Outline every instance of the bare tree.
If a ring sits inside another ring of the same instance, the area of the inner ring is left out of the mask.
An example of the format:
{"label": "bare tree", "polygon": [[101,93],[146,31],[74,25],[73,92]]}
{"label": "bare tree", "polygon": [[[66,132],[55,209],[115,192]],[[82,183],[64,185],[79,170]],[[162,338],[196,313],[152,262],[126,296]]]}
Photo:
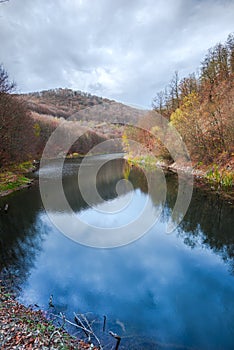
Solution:
{"label": "bare tree", "polygon": [[[4,68],[2,64],[0,66],[0,94],[3,94],[12,92],[16,86],[15,82],[11,82],[9,79],[8,73],[7,72]],[[1,3],[1,0],[0,1]]]}

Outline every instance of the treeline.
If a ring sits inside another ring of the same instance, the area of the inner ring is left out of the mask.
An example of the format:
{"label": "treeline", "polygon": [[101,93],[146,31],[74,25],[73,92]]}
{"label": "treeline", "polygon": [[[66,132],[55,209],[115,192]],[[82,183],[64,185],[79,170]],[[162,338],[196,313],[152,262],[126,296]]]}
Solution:
{"label": "treeline", "polygon": [[175,126],[181,135],[190,153],[192,160],[197,161],[202,161],[206,163],[211,163],[221,155],[230,157],[234,150],[234,88],[233,84],[234,72],[234,34],[230,34],[224,44],[220,43],[210,49],[201,64],[198,74],[192,74],[180,80],[176,71],[169,85],[162,91],[157,94],[153,101],[153,109],[169,120],[172,125]]}

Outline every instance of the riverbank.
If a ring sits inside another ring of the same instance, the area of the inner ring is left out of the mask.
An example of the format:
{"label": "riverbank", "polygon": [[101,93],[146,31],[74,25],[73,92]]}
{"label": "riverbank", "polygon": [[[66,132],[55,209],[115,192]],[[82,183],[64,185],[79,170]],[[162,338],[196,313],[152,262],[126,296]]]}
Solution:
{"label": "riverbank", "polygon": [[0,326],[0,347],[2,350],[23,349],[41,349],[45,350],[62,349],[77,350],[98,349],[85,343],[81,340],[74,338],[61,328],[57,328],[50,322],[46,319],[44,313],[41,311],[35,311],[20,304],[15,300],[13,295],[7,292],[5,288],[1,286],[1,280],[0,283],[0,317],[1,321]]}
{"label": "riverbank", "polygon": [[26,175],[32,172],[35,168],[32,161],[28,161],[17,165],[11,165],[5,168],[1,168],[0,171],[0,197],[6,196],[7,195],[17,190],[18,190],[29,187],[32,185],[33,180],[27,177]]}
{"label": "riverbank", "polygon": [[210,165],[206,165],[201,162],[197,163],[194,162],[189,164],[174,162],[167,160],[163,159],[159,159],[155,161],[155,157],[148,154],[149,155],[143,155],[136,157],[132,157],[128,155],[124,157],[129,163],[149,170],[153,170],[154,168],[159,167],[165,170],[170,172],[177,173],[178,171],[193,175],[195,185],[201,187],[206,191],[210,191],[214,192],[218,195],[221,196],[232,204],[234,204],[234,154],[232,157],[225,160],[221,160],[216,164]]}

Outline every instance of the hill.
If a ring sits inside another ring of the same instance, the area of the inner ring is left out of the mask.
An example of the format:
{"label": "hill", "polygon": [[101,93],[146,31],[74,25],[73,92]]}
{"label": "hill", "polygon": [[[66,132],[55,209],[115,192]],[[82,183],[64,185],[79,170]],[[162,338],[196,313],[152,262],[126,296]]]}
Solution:
{"label": "hill", "polygon": [[131,123],[135,124],[146,112],[146,111],[131,107],[118,102],[79,91],[74,91],[70,89],[66,89],[58,88],[59,89],[48,90],[18,95],[26,101],[28,107],[31,111],[41,115],[67,119],[72,118],[73,120],[84,121],[115,123],[125,124],[126,123]]}

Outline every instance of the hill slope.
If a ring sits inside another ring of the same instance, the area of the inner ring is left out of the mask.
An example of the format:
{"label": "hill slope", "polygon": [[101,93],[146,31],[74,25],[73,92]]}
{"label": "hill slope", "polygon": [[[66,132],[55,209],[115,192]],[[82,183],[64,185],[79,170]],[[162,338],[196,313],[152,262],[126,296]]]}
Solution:
{"label": "hill slope", "polygon": [[73,120],[101,122],[126,124],[126,122],[135,124],[141,117],[145,115],[147,111],[142,110],[135,108],[110,100],[79,91],[74,91],[70,89],[62,89],[57,89],[31,93],[20,95],[26,102],[30,110],[44,116],[50,116],[67,119],[72,117]]}

